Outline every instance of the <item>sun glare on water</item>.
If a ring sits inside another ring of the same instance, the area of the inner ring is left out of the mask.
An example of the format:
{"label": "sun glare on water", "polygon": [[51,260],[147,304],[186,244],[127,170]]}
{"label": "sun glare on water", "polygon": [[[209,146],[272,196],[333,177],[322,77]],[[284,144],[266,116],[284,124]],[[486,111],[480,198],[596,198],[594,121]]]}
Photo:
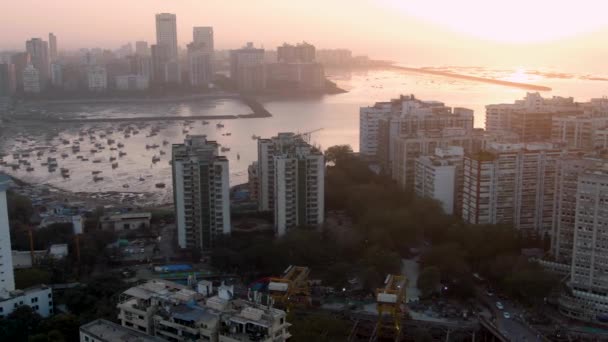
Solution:
{"label": "sun glare on water", "polygon": [[454,31],[486,40],[515,43],[525,43],[553,41],[599,30],[606,27],[608,23],[605,19],[605,14],[608,9],[608,2],[603,0],[581,0],[577,1],[563,0],[511,0],[507,1],[497,0],[462,0],[458,1],[444,0],[378,0],[385,5],[400,10],[406,14]]}

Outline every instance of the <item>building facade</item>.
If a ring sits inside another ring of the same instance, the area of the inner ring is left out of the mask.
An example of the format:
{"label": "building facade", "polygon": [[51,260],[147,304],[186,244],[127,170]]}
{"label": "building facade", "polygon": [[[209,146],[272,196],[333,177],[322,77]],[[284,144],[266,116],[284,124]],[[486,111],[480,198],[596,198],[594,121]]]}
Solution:
{"label": "building facade", "polygon": [[22,75],[23,87],[23,91],[28,94],[37,94],[41,92],[41,87],[40,74],[38,70],[34,66],[30,64],[23,71]]}
{"label": "building facade", "polygon": [[206,53],[213,54],[214,50],[214,36],[213,27],[193,27],[193,43],[199,45],[203,45]]}
{"label": "building facade", "polygon": [[325,163],[323,154],[317,149],[304,141],[301,135],[297,135],[293,133],[279,133],[279,135],[270,139],[258,139],[258,146],[257,180],[259,185],[258,196],[258,207],[260,211],[273,211],[274,217],[275,233],[279,236],[286,234],[289,229],[299,226],[318,226],[324,222],[324,177]]}
{"label": "building facade", "polygon": [[212,55],[204,43],[198,43],[194,42],[188,45],[188,57],[189,75],[190,85],[194,87],[206,87],[213,80],[212,61]]}
{"label": "building facade", "polygon": [[156,44],[165,46],[167,48],[169,59],[178,59],[178,45],[177,34],[176,15],[168,13],[161,13],[156,15]]}
{"label": "building facade", "polygon": [[229,186],[229,169],[228,160],[218,153],[219,145],[214,141],[207,141],[205,136],[187,136],[183,144],[174,144],[172,150],[172,160],[174,200],[178,232],[178,243],[181,248],[195,248],[207,253],[217,237],[231,233]]}
{"label": "building facade", "polygon": [[98,92],[105,91],[108,86],[107,77],[107,73],[106,68],[102,66],[96,65],[97,66],[92,66],[88,68],[87,73],[87,83],[89,91]]}
{"label": "building facade", "polygon": [[450,215],[460,213],[462,205],[463,169],[463,165],[464,151],[462,147],[450,147],[446,148],[436,148],[434,156],[422,156],[416,159],[415,176],[415,187],[416,194],[420,197],[426,197],[435,199],[439,201],[445,213]]}
{"label": "building facade", "polygon": [[141,91],[145,90],[149,88],[149,80],[146,76],[139,75],[133,74],[135,75],[126,75],[116,76],[115,80],[116,84],[116,89],[124,91]]}
{"label": "building facade", "polygon": [[32,38],[26,42],[26,49],[27,53],[31,56],[31,63],[38,72],[39,76],[40,89],[43,91],[48,84],[50,80],[50,67],[49,50],[48,43],[44,41],[40,38]]}
{"label": "building facade", "polygon": [[238,89],[244,91],[258,91],[266,89],[266,69],[264,63],[264,49],[254,48],[253,43],[249,42],[246,46],[240,49],[230,51],[230,76]]}

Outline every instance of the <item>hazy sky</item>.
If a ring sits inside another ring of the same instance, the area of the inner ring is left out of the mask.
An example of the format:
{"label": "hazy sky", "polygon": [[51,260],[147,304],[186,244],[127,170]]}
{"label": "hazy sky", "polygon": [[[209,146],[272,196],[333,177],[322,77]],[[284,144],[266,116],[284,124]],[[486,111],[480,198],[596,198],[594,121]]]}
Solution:
{"label": "hazy sky", "polygon": [[179,44],[183,46],[192,40],[192,26],[214,26],[216,49],[236,48],[249,40],[270,49],[283,42],[307,41],[321,48],[343,47],[376,58],[391,59],[414,65],[450,64],[471,65],[545,66],[573,70],[604,71],[608,53],[608,21],[603,17],[608,10],[608,2],[600,0],[458,0],[187,0],[20,0],[3,2],[0,13],[0,49],[23,49],[25,40],[31,37],[47,37],[48,31],[58,35],[60,49],[73,49],[81,47],[98,47],[115,48],[127,42],[145,40],[154,43],[154,14],[162,12],[176,13],[178,20]]}

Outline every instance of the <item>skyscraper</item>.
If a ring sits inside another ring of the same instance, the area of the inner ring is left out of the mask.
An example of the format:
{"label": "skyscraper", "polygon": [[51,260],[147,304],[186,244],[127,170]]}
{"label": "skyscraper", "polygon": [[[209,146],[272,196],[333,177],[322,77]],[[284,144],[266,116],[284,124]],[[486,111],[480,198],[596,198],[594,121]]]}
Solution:
{"label": "skyscraper", "polygon": [[0,97],[6,97],[10,96],[14,94],[16,90],[16,77],[14,65],[10,63],[0,63]]}
{"label": "skyscraper", "polygon": [[266,71],[264,63],[263,65],[264,55],[264,49],[258,49],[254,47],[253,43],[248,42],[244,48],[230,51],[230,76],[240,90],[245,91],[251,91],[262,90],[266,88]]}
{"label": "skyscraper", "polygon": [[193,43],[198,44],[204,44],[206,52],[213,53],[214,49],[214,35],[212,27],[193,27]]}
{"label": "skyscraper", "polygon": [[26,67],[31,63],[31,55],[27,52],[21,52],[11,56],[11,63],[15,66],[16,82],[16,86],[19,91],[23,91],[23,72]]}
{"label": "skyscraper", "polygon": [[51,63],[56,61],[58,56],[57,51],[57,40],[56,36],[52,33],[49,33],[49,55],[50,61]]}
{"label": "skyscraper", "polygon": [[224,156],[220,156],[218,152],[219,145],[214,141],[208,141],[204,135],[187,136],[183,144],[173,144],[172,151],[173,189],[178,235],[178,243],[181,248],[195,248],[207,253],[212,246],[217,237],[231,232],[229,190],[229,166],[228,161]]}
{"label": "skyscraper", "polygon": [[22,75],[23,83],[23,92],[31,94],[36,94],[41,92],[41,88],[40,75],[39,71],[30,63],[23,71]]}
{"label": "skyscraper", "polygon": [[44,89],[48,83],[50,79],[50,69],[49,50],[48,43],[44,41],[40,38],[32,38],[26,42],[26,51],[30,54],[31,58],[31,62],[34,68],[38,71],[39,76],[40,90]]}
{"label": "skyscraper", "polygon": [[8,176],[0,173],[0,261],[0,298],[5,297],[7,292],[14,291],[15,289],[15,284],[13,270],[12,254],[11,247],[10,232],[8,216],[7,201],[6,191],[7,191],[10,179]]}
{"label": "skyscraper", "polygon": [[299,226],[317,226],[324,222],[324,177],[325,163],[323,154],[317,149],[306,142],[301,135],[297,135],[293,133],[279,133],[277,137],[258,140],[258,155],[257,172],[259,189],[258,194],[259,211],[273,211],[274,217],[275,232],[277,236],[282,236],[291,228]]}
{"label": "skyscraper", "polygon": [[162,13],[156,15],[156,29],[157,45],[163,45],[167,47],[168,51],[168,55],[170,59],[177,59],[178,55],[177,31],[176,26],[176,15],[168,13]]}

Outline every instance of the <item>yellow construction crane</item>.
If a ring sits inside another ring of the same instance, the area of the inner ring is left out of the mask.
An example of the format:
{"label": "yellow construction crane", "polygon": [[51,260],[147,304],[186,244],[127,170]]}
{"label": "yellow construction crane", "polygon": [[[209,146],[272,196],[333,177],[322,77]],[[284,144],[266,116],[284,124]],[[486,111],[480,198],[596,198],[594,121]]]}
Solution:
{"label": "yellow construction crane", "polygon": [[308,267],[296,266],[290,265],[284,272],[281,278],[270,278],[268,286],[269,295],[271,296],[273,300],[279,307],[288,308],[290,303],[295,303],[306,306],[310,304],[310,287],[308,282],[308,278],[310,271]]}
{"label": "yellow construction crane", "polygon": [[389,275],[385,278],[384,287],[376,289],[376,296],[378,316],[378,320],[376,328],[376,332],[377,340],[390,340],[399,341],[401,334],[402,323],[405,311],[404,302],[406,294],[407,278],[401,275]]}

